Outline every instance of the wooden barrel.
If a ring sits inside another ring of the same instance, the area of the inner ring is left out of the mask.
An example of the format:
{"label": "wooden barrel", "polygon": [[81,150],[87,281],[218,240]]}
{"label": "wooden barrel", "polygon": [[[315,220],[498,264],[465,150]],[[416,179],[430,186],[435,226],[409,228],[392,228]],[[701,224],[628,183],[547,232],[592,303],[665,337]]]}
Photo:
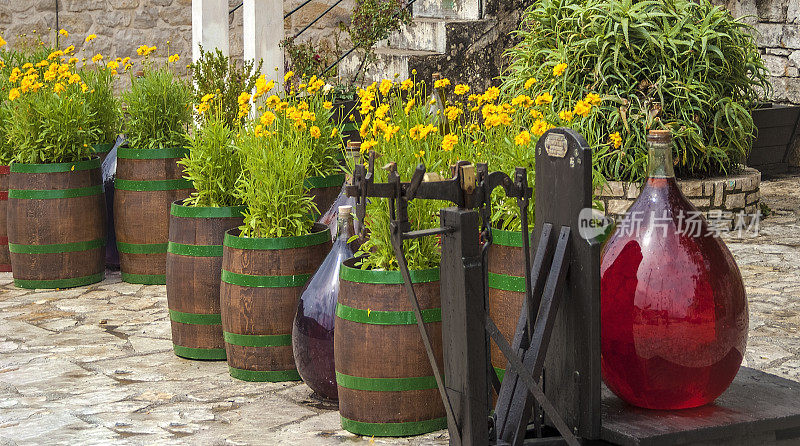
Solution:
{"label": "wooden barrel", "polygon": [[9,179],[10,167],[5,165],[0,165],[0,272],[10,272],[11,268],[10,255],[8,247],[7,220],[8,181]]}
{"label": "wooden barrel", "polygon": [[220,279],[222,263],[223,242],[225,231],[242,225],[244,206],[230,207],[198,207],[184,206],[181,200],[172,203],[169,232],[169,241],[166,260],[166,291],[171,322],[173,346],[175,354],[184,358],[206,360],[226,360],[220,312]]}
{"label": "wooden barrel", "polygon": [[[369,271],[353,268],[355,258],[343,263],[340,272],[340,288],[336,312],[334,344],[335,367],[338,387],[339,405],[342,427],[353,433],[369,436],[412,436],[447,428],[447,422],[444,408],[412,309],[403,286],[403,280],[399,271]],[[442,364],[442,348],[439,268],[426,270],[411,271],[411,276],[437,360]]]}
{"label": "wooden barrel", "polygon": [[129,283],[152,284],[165,284],[166,258],[169,236],[170,205],[175,201],[189,197],[192,189],[192,182],[183,178],[183,168],[176,162],[188,153],[187,148],[135,149],[120,147],[117,152],[118,156],[114,203],[114,219],[122,280]]}
{"label": "wooden barrel", "polygon": [[10,255],[15,285],[22,288],[64,288],[82,286],[102,281],[104,277],[106,232],[105,221],[105,204],[98,157],[74,163],[28,164],[11,163],[8,196],[8,235]]}
{"label": "wooden barrel", "polygon": [[320,214],[324,215],[333,204],[341,191],[345,178],[345,174],[337,174],[328,176],[310,177],[305,180],[305,187],[309,189],[308,194],[314,197],[314,202],[318,209]]}
{"label": "wooden barrel", "polygon": [[[490,315],[500,331],[509,343],[512,343],[523,303],[525,298],[524,261],[522,245],[522,235],[520,231],[508,231],[496,229],[492,229],[493,243],[489,250],[488,259],[488,283],[487,298]],[[495,343],[491,340],[491,362],[502,381],[504,375],[507,361]]]}
{"label": "wooden barrel", "polygon": [[108,155],[112,149],[115,143],[103,143],[101,144],[94,144],[93,148],[95,152],[100,158],[100,162],[102,163]]}
{"label": "wooden barrel", "polygon": [[247,381],[284,381],[300,379],[294,361],[291,342],[292,324],[303,287],[320,265],[332,247],[329,228],[318,225],[311,234],[303,236],[276,238],[249,238],[236,236],[238,228],[225,232],[220,297],[222,324],[230,376]]}

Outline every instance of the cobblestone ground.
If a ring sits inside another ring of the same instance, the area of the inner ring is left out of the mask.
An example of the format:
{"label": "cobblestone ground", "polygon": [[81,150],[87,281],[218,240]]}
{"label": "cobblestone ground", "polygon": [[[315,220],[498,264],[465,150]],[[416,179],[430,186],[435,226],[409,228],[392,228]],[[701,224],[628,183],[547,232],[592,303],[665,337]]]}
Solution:
{"label": "cobblestone ground", "polygon": [[[68,444],[292,444],[324,445],[361,443],[422,445],[447,443],[446,431],[408,439],[364,439],[341,430],[338,413],[311,399],[309,388],[299,383],[248,383],[229,378],[224,362],[183,361],[172,353],[164,287],[121,284],[118,273],[108,273],[105,282],[89,287],[57,291],[28,291],[14,288],[10,273],[2,273],[0,279],[0,445],[57,443]],[[774,213],[762,221],[760,235],[741,238],[725,236],[742,270],[750,305],[750,335],[745,364],[800,382],[800,176],[762,183],[763,200]]]}

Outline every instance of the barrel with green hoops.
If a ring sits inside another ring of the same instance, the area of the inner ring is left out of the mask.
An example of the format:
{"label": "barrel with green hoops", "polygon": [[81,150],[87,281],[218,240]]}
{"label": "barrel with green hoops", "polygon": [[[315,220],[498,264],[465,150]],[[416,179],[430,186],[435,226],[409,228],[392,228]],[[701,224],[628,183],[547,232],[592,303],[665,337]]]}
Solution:
{"label": "barrel with green hoops", "polygon": [[220,311],[220,280],[222,261],[223,242],[225,231],[242,225],[244,206],[226,207],[196,207],[183,205],[183,199],[171,204],[171,211],[166,266],[166,291],[171,324],[174,354],[188,359],[209,360],[226,360]]}
{"label": "barrel with green hoops", "polygon": [[[334,344],[334,353],[341,422],[344,429],[356,434],[368,436],[412,436],[447,428],[445,412],[417,324],[414,313],[403,288],[403,280],[399,271],[375,271],[358,269],[354,266],[355,258],[344,262],[340,271],[340,288],[336,312]],[[442,365],[442,349],[439,269],[411,271],[411,276],[437,361]]]}
{"label": "barrel with green hoops", "polygon": [[113,143],[100,143],[93,146],[94,152],[99,156],[101,164],[105,159],[115,144]]}
{"label": "barrel with green hoops", "polygon": [[230,375],[235,378],[247,381],[287,381],[300,379],[294,361],[291,342],[292,324],[303,287],[320,265],[332,247],[329,229],[323,225],[316,225],[309,235],[277,238],[250,238],[237,236],[239,229],[233,229],[226,232],[224,240],[220,298],[223,333]]}
{"label": "barrel with green hoops", "polygon": [[170,212],[170,206],[174,201],[188,198],[192,190],[192,183],[183,177],[183,168],[176,162],[188,153],[188,148],[135,149],[120,146],[117,153],[118,158],[114,202],[114,221],[122,280],[129,283],[150,284],[166,284],[166,255],[168,244]]}
{"label": "barrel with green hoops", "polygon": [[324,215],[334,203],[340,192],[345,179],[344,173],[325,176],[310,177],[305,179],[305,187],[309,190],[308,195],[313,196],[313,200],[320,214]]}
{"label": "barrel with green hoops", "polygon": [[[522,245],[522,231],[511,231],[496,229],[492,229],[492,245],[489,250],[488,257],[488,284],[487,297],[489,313],[499,330],[510,344],[512,343],[517,323],[525,297],[524,261]],[[497,345],[491,340],[491,361],[501,380],[505,373],[507,361]]]}
{"label": "barrel with green hoops", "polygon": [[81,286],[103,281],[105,268],[106,213],[99,158],[95,156],[91,159],[69,163],[29,164],[12,163],[10,167],[8,198],[8,239],[14,282],[17,287],[34,289],[39,288],[55,289]]}
{"label": "barrel with green hoops", "polygon": [[10,272],[11,268],[10,255],[8,245],[7,222],[8,181],[9,180],[10,168],[8,165],[0,165],[0,272]]}

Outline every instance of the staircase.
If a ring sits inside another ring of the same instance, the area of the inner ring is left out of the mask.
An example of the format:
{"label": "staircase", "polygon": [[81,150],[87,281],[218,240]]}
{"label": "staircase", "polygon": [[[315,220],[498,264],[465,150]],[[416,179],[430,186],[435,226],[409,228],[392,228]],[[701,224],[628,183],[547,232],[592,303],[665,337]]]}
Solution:
{"label": "staircase", "polygon": [[[520,4],[508,5],[516,9],[510,18],[508,12],[498,13],[506,0],[492,0],[485,11],[481,11],[481,0],[416,0],[413,5],[413,22],[376,45],[377,62],[368,67],[365,79],[366,84],[386,78],[395,80],[395,74],[401,80],[411,77],[412,69],[417,71],[416,80],[429,80],[435,71],[455,82],[466,83],[477,89],[486,88],[499,73],[500,55],[505,47],[504,43],[508,38],[508,33],[518,25]],[[354,53],[339,63],[338,74],[343,83],[353,79],[362,59]],[[513,27],[502,32],[508,23],[513,22]],[[504,20],[497,19],[505,16]]]}

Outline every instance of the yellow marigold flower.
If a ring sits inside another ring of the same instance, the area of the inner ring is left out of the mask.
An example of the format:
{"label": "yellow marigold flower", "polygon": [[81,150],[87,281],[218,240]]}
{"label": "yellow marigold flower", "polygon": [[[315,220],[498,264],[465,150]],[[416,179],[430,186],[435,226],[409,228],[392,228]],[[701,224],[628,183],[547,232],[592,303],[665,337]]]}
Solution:
{"label": "yellow marigold flower", "polygon": [[59,34],[65,37],[68,37],[69,35],[68,31],[67,31],[64,29],[60,29],[59,32]]}
{"label": "yellow marigold flower", "polygon": [[205,94],[201,99],[201,102],[208,102],[213,100],[215,96],[215,94],[213,93],[207,93],[209,94]]}
{"label": "yellow marigold flower", "polygon": [[409,130],[409,136],[410,136],[412,140],[417,140],[421,139],[421,129],[425,127],[424,126],[420,124],[413,127]]}
{"label": "yellow marigold flower", "polygon": [[156,46],[152,46],[148,48],[146,55],[157,50],[157,48]]}
{"label": "yellow marigold flower", "polygon": [[380,106],[379,106],[375,112],[375,118],[378,119],[384,119],[389,110],[389,106],[388,104],[384,104]]}
{"label": "yellow marigold flower", "polygon": [[272,95],[265,100],[265,105],[266,105],[271,108],[274,108],[281,102],[279,97],[276,95]]}
{"label": "yellow marigold flower", "polygon": [[360,135],[363,139],[365,137],[368,131],[369,127],[370,119],[370,115],[366,115],[366,116],[363,120],[362,124],[359,130]]}
{"label": "yellow marigold flower", "polygon": [[65,56],[73,52],[75,49],[74,45],[71,45],[66,48],[65,48],[63,52]]}
{"label": "yellow marigold flower", "polygon": [[319,91],[325,85],[324,81],[320,79],[317,79],[312,82],[311,80],[309,83],[307,89],[308,92],[313,94]]}
{"label": "yellow marigold flower", "polygon": [[119,66],[119,62],[115,61],[111,61],[105,66],[109,69],[111,69],[113,70],[118,68]]}
{"label": "yellow marigold flower", "polygon": [[416,158],[420,158],[424,156],[426,152],[424,150],[420,150],[419,152],[414,154],[414,155]]}
{"label": "yellow marigold flower", "polygon": [[317,139],[318,138],[321,136],[321,132],[318,126],[312,126],[309,130],[309,132],[313,138]]}
{"label": "yellow marigold flower", "polygon": [[438,89],[441,88],[445,88],[451,85],[451,83],[449,79],[445,78],[438,80],[434,82],[434,88]]}
{"label": "yellow marigold flower", "polygon": [[[47,60],[51,60],[56,59],[60,57],[64,54],[63,51],[59,50],[55,50],[57,51],[54,51],[48,55]],[[39,64],[36,65],[39,66]]]}
{"label": "yellow marigold flower", "polygon": [[[18,88],[12,88],[9,92],[9,93],[8,97],[10,101],[14,101],[16,99],[20,97],[20,92]],[[1,37],[0,40],[2,40]]]}
{"label": "yellow marigold flower", "polygon": [[390,141],[395,134],[401,129],[398,125],[389,125],[384,129],[383,134],[384,138],[386,141]]}
{"label": "yellow marigold flower", "polygon": [[579,115],[584,117],[588,116],[588,115],[591,110],[591,104],[582,100],[577,102],[574,108],[573,112],[575,115]]}
{"label": "yellow marigold flower", "polygon": [[455,94],[460,96],[465,94],[470,91],[470,87],[466,85],[462,84],[457,84],[454,90]]}
{"label": "yellow marigold flower", "polygon": [[124,69],[125,71],[129,70],[132,66],[132,64],[128,63],[129,64],[125,64]]}
{"label": "yellow marigold flower", "polygon": [[449,121],[455,121],[463,112],[460,108],[452,106],[450,106],[445,109],[445,113]]}
{"label": "yellow marigold flower", "polygon": [[437,128],[430,124],[425,126],[420,129],[420,139],[424,139],[426,137],[431,133],[435,133],[437,130]]}
{"label": "yellow marigold flower", "polygon": [[1,35],[0,38],[0,47],[2,47],[6,45],[7,43],[2,37]]}
{"label": "yellow marigold flower", "polygon": [[57,93],[65,91],[66,88],[65,87],[62,83],[58,82],[53,85],[53,90],[56,94]]}
{"label": "yellow marigold flower", "polygon": [[498,98],[500,93],[500,92],[499,88],[495,87],[491,87],[481,96],[481,100],[484,102],[491,102]]}
{"label": "yellow marigold flower", "polygon": [[39,62],[35,65],[38,68],[40,68],[48,65],[48,61],[47,60],[43,60]]}
{"label": "yellow marigold flower", "polygon": [[410,98],[407,103],[404,109],[405,114],[408,115],[415,104],[415,100],[414,98]]}
{"label": "yellow marigold flower", "polygon": [[168,63],[173,63],[178,61],[180,57],[179,56],[178,54],[174,54],[174,55],[168,57]]}
{"label": "yellow marigold flower", "polygon": [[46,71],[43,76],[44,80],[49,82],[55,80],[56,76],[57,78],[57,73],[52,71]]}
{"label": "yellow marigold flower", "polygon": [[452,151],[454,146],[456,145],[458,141],[458,137],[456,135],[450,134],[446,134],[448,135],[445,135],[442,141],[441,146],[444,151]]}
{"label": "yellow marigold flower", "polygon": [[338,128],[333,128],[331,132],[330,137],[333,138],[337,136],[338,134]]}
{"label": "yellow marigold flower", "polygon": [[551,128],[552,126],[545,121],[540,119],[536,121],[532,125],[531,129],[536,136],[540,136],[545,132]]}
{"label": "yellow marigold flower", "polygon": [[559,112],[559,117],[562,121],[569,122],[573,119],[573,112],[569,110],[563,110]]}
{"label": "yellow marigold flower", "polygon": [[528,79],[527,79],[524,84],[524,89],[528,90],[529,89],[538,81],[536,78],[532,77]]}
{"label": "yellow marigold flower", "polygon": [[536,106],[551,103],[553,99],[553,96],[548,92],[544,92],[536,97],[535,102]]}
{"label": "yellow marigold flower", "polygon": [[588,93],[584,99],[584,101],[585,101],[594,106],[594,105],[598,105],[601,101],[601,97],[598,95],[594,93]]}
{"label": "yellow marigold flower", "polygon": [[88,86],[84,83],[82,83],[81,85],[81,89],[83,93],[87,92],[88,88]]}
{"label": "yellow marigold flower", "polygon": [[70,58],[68,61],[69,64],[74,64],[78,62],[79,60],[78,58],[72,57],[74,58]]}
{"label": "yellow marigold flower", "polygon": [[274,122],[276,118],[275,114],[270,111],[266,111],[260,116],[260,121],[263,125],[267,126],[271,126]]}
{"label": "yellow marigold flower", "polygon": [[119,62],[123,65],[127,65],[129,63],[130,59],[130,57],[126,57]]}
{"label": "yellow marigold flower", "polygon": [[360,152],[364,153],[370,151],[373,147],[377,145],[377,141],[373,140],[369,140],[371,141],[366,141],[361,144]]}
{"label": "yellow marigold flower", "polygon": [[618,131],[609,135],[609,140],[616,150],[617,149],[622,145],[622,139]]}
{"label": "yellow marigold flower", "polygon": [[468,101],[473,102],[477,102],[480,96],[475,94],[470,94],[468,97]]}
{"label": "yellow marigold flower", "polygon": [[96,34],[91,34],[87,36],[85,40],[86,43],[90,42],[98,37],[97,36]]}
{"label": "yellow marigold flower", "polygon": [[202,103],[196,105],[196,109],[198,113],[202,115],[206,111],[209,109],[210,105],[208,102],[200,102]]}
{"label": "yellow marigold flower", "polygon": [[519,95],[512,99],[512,105],[514,106],[518,106],[529,107],[533,106],[534,102],[532,98],[526,95]]}
{"label": "yellow marigold flower", "polygon": [[293,71],[288,71],[284,76],[284,82],[288,82],[289,79],[294,75]]}
{"label": "yellow marigold flower", "polygon": [[[138,55],[143,56],[147,54],[148,52],[149,47],[146,45],[142,45],[136,49],[138,50],[136,51]],[[88,37],[87,40],[88,42]]]}
{"label": "yellow marigold flower", "polygon": [[525,130],[521,132],[516,136],[514,140],[516,145],[520,146],[527,145],[531,140],[531,136],[529,132]]}
{"label": "yellow marigold flower", "polygon": [[245,92],[241,92],[237,99],[238,104],[241,106],[248,103],[251,97],[250,93]]}
{"label": "yellow marigold flower", "polygon": [[562,75],[568,66],[566,63],[559,63],[554,67],[552,72],[554,77],[557,77]]}
{"label": "yellow marigold flower", "polygon": [[103,58],[102,54],[99,53],[92,57],[92,62],[96,63],[102,60]]}
{"label": "yellow marigold flower", "polygon": [[23,69],[21,70],[27,70],[33,67],[33,64],[29,62],[29,63],[24,64],[21,68]]}
{"label": "yellow marigold flower", "polygon": [[323,104],[323,108],[327,110],[330,110],[333,106],[332,102],[328,101],[325,101]]}
{"label": "yellow marigold flower", "polygon": [[409,79],[405,79],[401,84],[400,89],[403,90],[407,90],[413,87],[414,83],[413,80]]}
{"label": "yellow marigold flower", "polygon": [[379,90],[380,91],[382,95],[386,96],[389,92],[393,86],[393,82],[392,81],[387,79],[383,79],[380,83]]}

